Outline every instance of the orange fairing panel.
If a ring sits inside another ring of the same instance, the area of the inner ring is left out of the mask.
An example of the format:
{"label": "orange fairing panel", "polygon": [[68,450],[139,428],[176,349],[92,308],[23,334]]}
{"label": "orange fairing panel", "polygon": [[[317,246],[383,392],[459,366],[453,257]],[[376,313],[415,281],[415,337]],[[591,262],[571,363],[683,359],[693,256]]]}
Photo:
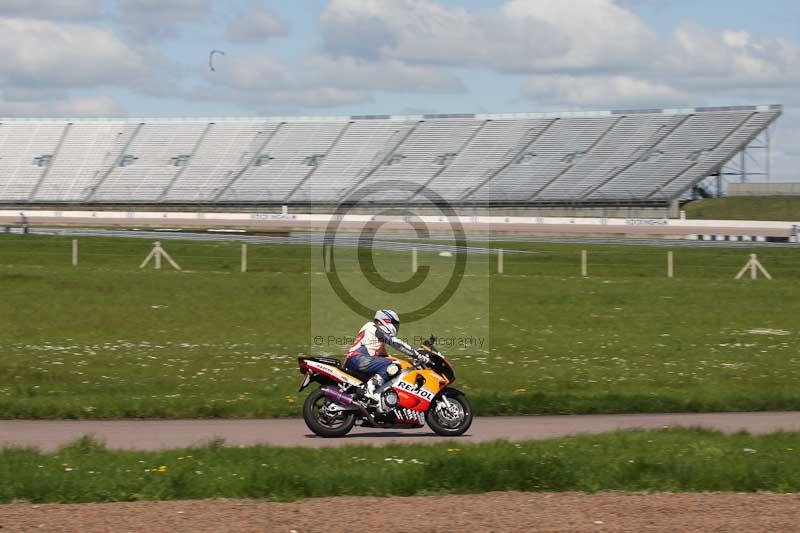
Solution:
{"label": "orange fairing panel", "polygon": [[[419,398],[410,393],[403,390],[398,387],[395,387],[395,390],[398,394],[398,404],[402,407],[407,409],[424,411],[427,410],[427,403],[429,402],[424,402]],[[426,404],[424,408],[421,407],[422,402]]]}
{"label": "orange fairing panel", "polygon": [[[400,406],[417,411],[427,411],[434,398],[442,388],[440,384],[441,379],[438,374],[430,370],[408,372],[402,379],[393,387],[398,394]],[[417,382],[418,377],[424,379],[423,385],[419,386]]]}

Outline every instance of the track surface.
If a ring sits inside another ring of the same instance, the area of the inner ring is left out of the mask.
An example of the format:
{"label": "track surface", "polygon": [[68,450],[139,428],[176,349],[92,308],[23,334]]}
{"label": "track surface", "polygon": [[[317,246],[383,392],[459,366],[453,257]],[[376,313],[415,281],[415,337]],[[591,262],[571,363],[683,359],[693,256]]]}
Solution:
{"label": "track surface", "polygon": [[[449,440],[434,435],[427,428],[415,430],[381,430],[357,428],[346,437],[339,439],[314,438],[301,419],[277,420],[162,420],[142,421],[132,420],[96,421],[0,421],[0,445],[29,446],[51,451],[68,442],[86,435],[92,435],[105,441],[111,449],[154,450],[186,447],[207,442],[216,438],[223,438],[229,446],[257,445],[321,447],[325,446],[407,444],[432,444]],[[518,440],[536,440],[578,434],[594,434],[623,429],[644,428],[653,429],[679,426],[708,428],[730,433],[742,430],[757,434],[779,431],[800,431],[800,412],[769,412],[764,413],[660,414],[539,416],[476,418],[470,430],[458,441],[479,442],[501,439]]]}

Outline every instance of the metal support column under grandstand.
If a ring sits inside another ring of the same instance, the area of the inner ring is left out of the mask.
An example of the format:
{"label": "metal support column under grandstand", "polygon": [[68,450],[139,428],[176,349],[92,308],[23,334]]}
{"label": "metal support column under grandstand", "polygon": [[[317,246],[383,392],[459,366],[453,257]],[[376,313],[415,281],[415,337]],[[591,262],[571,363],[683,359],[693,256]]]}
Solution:
{"label": "metal support column under grandstand", "polygon": [[715,189],[717,198],[723,196],[729,183],[748,183],[753,178],[757,178],[757,181],[771,182],[771,125],[761,131],[754,139],[728,161],[717,174],[704,181],[701,186]]}

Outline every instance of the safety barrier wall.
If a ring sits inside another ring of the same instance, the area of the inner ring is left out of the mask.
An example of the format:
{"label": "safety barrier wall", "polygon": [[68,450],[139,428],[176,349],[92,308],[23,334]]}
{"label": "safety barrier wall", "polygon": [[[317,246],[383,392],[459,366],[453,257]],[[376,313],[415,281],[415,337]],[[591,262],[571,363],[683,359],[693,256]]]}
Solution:
{"label": "safety barrier wall", "polygon": [[[161,221],[201,220],[212,224],[217,221],[222,222],[242,222],[243,226],[250,222],[310,222],[325,223],[334,219],[334,215],[327,214],[205,213],[170,212],[98,211],[0,210],[0,219],[9,222],[20,222],[23,214],[26,218],[39,221],[43,219],[53,223],[70,223],[70,220],[83,221],[90,219],[117,221]],[[458,216],[451,220],[463,224],[481,224],[501,226],[505,224],[524,225],[592,226],[684,228],[706,227],[711,228],[751,229],[756,228],[790,230],[800,225],[800,221],[750,221],[728,220],[699,220],[628,218],[531,217],[475,216]],[[377,220],[392,220],[403,221],[402,217],[379,217],[363,214],[351,214],[338,217],[343,222],[367,222]],[[452,221],[446,216],[419,216],[412,219],[427,223],[439,223]]]}

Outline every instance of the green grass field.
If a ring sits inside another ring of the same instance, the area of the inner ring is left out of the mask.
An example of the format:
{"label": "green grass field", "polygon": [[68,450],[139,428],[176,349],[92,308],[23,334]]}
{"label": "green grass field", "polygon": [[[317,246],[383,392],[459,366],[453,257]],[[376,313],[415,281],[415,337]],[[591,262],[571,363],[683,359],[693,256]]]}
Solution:
{"label": "green grass field", "polygon": [[[300,379],[294,358],[310,352],[343,355],[349,339],[327,337],[353,335],[364,322],[332,296],[321,268],[321,253],[306,246],[250,246],[250,273],[239,273],[239,245],[231,243],[167,242],[165,246],[185,272],[138,270],[153,243],[137,240],[80,239],[81,265],[71,267],[69,238],[2,235],[0,247],[0,418],[232,417],[299,416],[302,396],[295,393]],[[506,275],[490,274],[494,259],[478,258],[470,262],[459,290],[443,309],[422,321],[403,324],[402,334],[410,339],[433,332],[456,343],[443,348],[455,364],[459,387],[469,394],[479,414],[800,409],[800,249],[759,249],[759,257],[776,279],[734,281],[733,277],[747,259],[748,249],[676,249],[676,279],[666,279],[666,249],[645,247],[538,244],[499,245],[535,253],[506,255]],[[425,296],[419,292],[380,298],[365,282],[356,283],[356,253],[336,252],[339,274],[368,305],[397,308],[402,317]],[[376,255],[377,269],[393,280],[409,277],[409,255],[383,252]],[[454,260],[420,253],[420,264],[431,268],[430,287],[437,290],[446,283]],[[589,279],[580,278],[580,249],[589,249]],[[485,344],[460,345],[457,341],[474,337]]]}
{"label": "green grass field", "polygon": [[690,202],[684,207],[688,219],[734,220],[796,221],[800,221],[800,197],[786,197],[733,197],[706,199]]}
{"label": "green grass field", "polygon": [[624,432],[521,443],[501,442],[478,444],[451,443],[426,446],[349,447],[318,449],[257,447],[227,448],[218,443],[190,449],[153,452],[113,452],[86,438],[51,454],[21,449],[0,450],[0,504],[15,501],[68,503],[219,498],[241,498],[285,501],[311,497],[338,496],[401,496],[504,491],[669,491],[800,492],[800,433],[787,433],[756,437],[744,434],[727,436],[707,431],[680,429],[645,432]]}

